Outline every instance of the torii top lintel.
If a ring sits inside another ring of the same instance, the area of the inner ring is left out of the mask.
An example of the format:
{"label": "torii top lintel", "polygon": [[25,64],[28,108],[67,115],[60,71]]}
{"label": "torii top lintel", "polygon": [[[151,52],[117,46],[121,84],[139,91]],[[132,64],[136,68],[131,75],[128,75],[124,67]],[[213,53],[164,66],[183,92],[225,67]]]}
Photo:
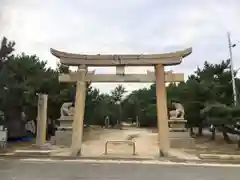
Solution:
{"label": "torii top lintel", "polygon": [[158,64],[169,65],[176,65],[181,63],[183,58],[191,54],[192,52],[192,48],[188,48],[184,50],[175,52],[160,54],[140,54],[132,55],[134,54],[105,55],[106,54],[96,55],[76,54],[64,52],[59,51],[51,48],[50,50],[53,55],[59,58],[61,63],[66,65],[77,66],[81,65],[94,66],[116,66],[120,65],[133,66],[150,66]]}

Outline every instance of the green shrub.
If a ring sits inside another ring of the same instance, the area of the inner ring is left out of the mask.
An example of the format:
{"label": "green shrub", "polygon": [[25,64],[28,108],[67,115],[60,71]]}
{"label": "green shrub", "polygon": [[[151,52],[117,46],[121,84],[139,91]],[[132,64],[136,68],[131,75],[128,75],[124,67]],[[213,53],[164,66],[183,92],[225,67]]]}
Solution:
{"label": "green shrub", "polygon": [[236,124],[236,122],[240,122],[240,106],[235,106],[230,109],[231,117],[231,124]]}
{"label": "green shrub", "polygon": [[230,124],[231,118],[231,108],[223,104],[217,103],[215,104],[211,104],[206,106],[201,112],[202,115],[209,125],[212,124],[216,126],[222,126],[220,125]]}

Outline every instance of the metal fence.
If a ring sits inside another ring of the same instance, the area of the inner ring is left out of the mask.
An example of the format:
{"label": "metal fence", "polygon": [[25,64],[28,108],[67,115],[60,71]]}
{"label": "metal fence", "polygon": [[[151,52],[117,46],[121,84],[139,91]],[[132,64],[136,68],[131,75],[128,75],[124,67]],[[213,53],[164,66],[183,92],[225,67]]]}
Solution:
{"label": "metal fence", "polygon": [[132,155],[136,155],[136,147],[135,142],[127,140],[123,141],[125,140],[109,140],[105,142],[105,154],[109,153],[108,152],[107,147],[108,149],[108,145],[109,143],[116,144],[114,143],[121,144],[131,144],[133,148],[132,153]]}

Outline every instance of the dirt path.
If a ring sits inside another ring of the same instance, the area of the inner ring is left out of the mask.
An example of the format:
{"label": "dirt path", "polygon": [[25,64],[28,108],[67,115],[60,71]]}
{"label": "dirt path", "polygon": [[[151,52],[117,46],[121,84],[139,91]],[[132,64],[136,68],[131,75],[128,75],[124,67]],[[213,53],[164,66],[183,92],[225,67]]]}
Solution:
{"label": "dirt path", "polygon": [[[131,128],[127,128],[127,129],[120,130],[116,129],[97,129],[91,130],[85,134],[85,140],[83,144],[83,154],[86,155],[102,155],[104,152],[104,146],[106,141],[109,140],[131,140],[135,142],[136,144],[136,151],[138,155],[147,156],[152,156],[156,155],[158,151],[156,134],[146,129]],[[108,148],[108,153],[111,154],[118,154],[131,155],[132,153],[132,146],[127,144],[125,144],[109,143]]]}
{"label": "dirt path", "polygon": [[[83,154],[88,155],[100,155],[104,154],[104,145],[107,140],[131,140],[135,142],[137,155],[142,156],[154,156],[158,154],[157,137],[157,133],[152,131],[148,129],[144,129],[136,128],[129,127],[122,130],[114,129],[106,129],[98,128],[91,130],[85,134],[85,140],[83,144]],[[191,149],[183,149],[186,151],[195,154],[206,152],[210,153],[235,154],[239,154],[240,152],[236,150],[236,143],[232,144],[226,144],[223,139],[221,134],[217,133],[215,141],[209,141],[209,136],[208,138],[209,133],[205,133],[203,137],[195,139],[196,147]],[[108,146],[108,150],[109,154],[117,154],[132,155],[132,146],[125,144],[115,144],[117,143],[111,144],[111,142]]]}

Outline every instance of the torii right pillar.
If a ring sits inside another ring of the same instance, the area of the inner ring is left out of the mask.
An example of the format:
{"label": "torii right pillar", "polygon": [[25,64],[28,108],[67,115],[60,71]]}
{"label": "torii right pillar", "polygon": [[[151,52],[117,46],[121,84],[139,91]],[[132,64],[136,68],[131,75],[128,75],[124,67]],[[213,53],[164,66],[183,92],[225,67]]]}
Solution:
{"label": "torii right pillar", "polygon": [[160,156],[164,156],[167,155],[170,148],[169,133],[168,121],[167,104],[166,93],[165,82],[165,78],[164,65],[160,64],[159,64],[155,66],[156,86],[156,94],[157,114],[157,118],[158,136],[158,140],[159,150]]}

